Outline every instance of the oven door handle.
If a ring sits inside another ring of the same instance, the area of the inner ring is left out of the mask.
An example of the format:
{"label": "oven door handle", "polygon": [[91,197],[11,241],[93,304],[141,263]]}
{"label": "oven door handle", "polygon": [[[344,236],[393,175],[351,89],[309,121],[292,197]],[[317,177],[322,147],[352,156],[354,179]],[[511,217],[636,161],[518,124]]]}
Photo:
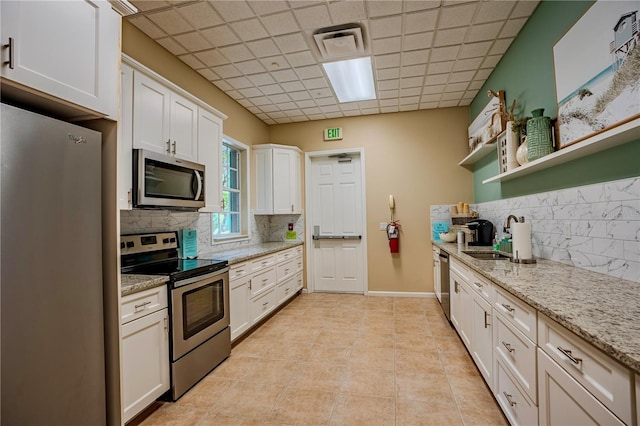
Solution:
{"label": "oven door handle", "polygon": [[207,274],[201,275],[186,279],[177,281],[172,284],[173,288],[177,288],[185,286],[191,284],[211,279],[227,273],[231,269],[228,267],[224,268]]}

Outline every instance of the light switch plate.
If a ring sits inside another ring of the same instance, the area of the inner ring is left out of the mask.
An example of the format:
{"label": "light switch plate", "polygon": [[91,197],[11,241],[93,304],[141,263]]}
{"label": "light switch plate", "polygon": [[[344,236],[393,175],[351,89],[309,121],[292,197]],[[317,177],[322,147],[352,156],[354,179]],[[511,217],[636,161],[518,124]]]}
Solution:
{"label": "light switch plate", "polygon": [[566,222],[564,223],[563,224],[563,237],[566,239],[571,239],[571,224],[570,222]]}
{"label": "light switch plate", "polygon": [[387,223],[385,222],[380,222],[379,226],[379,230],[382,231],[386,231],[387,227]]}

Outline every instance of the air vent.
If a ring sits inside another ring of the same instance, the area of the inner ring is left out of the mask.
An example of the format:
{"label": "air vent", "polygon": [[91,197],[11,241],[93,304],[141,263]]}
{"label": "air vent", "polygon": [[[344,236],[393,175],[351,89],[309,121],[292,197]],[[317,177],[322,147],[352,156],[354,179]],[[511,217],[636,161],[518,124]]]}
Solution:
{"label": "air vent", "polygon": [[356,56],[365,54],[365,48],[363,34],[361,27],[357,24],[349,24],[341,26],[321,29],[314,32],[313,37],[323,60],[328,60],[341,59],[347,57]]}

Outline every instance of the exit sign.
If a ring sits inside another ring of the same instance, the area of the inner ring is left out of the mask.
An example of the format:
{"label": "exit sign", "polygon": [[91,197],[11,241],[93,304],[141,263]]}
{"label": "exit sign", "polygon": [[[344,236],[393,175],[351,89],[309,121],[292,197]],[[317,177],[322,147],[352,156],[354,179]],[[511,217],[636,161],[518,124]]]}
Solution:
{"label": "exit sign", "polygon": [[342,138],[342,128],[338,127],[339,128],[330,128],[324,129],[324,140],[326,141],[341,140]]}

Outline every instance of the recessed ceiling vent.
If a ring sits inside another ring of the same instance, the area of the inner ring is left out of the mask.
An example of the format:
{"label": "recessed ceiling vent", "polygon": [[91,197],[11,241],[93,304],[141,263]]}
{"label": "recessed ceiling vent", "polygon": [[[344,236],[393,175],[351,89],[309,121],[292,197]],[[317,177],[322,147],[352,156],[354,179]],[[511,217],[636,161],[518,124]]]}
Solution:
{"label": "recessed ceiling vent", "polygon": [[357,24],[348,24],[346,25],[338,26],[321,29],[314,32],[313,37],[321,55],[324,60],[331,60],[365,54],[365,48],[362,28]]}

